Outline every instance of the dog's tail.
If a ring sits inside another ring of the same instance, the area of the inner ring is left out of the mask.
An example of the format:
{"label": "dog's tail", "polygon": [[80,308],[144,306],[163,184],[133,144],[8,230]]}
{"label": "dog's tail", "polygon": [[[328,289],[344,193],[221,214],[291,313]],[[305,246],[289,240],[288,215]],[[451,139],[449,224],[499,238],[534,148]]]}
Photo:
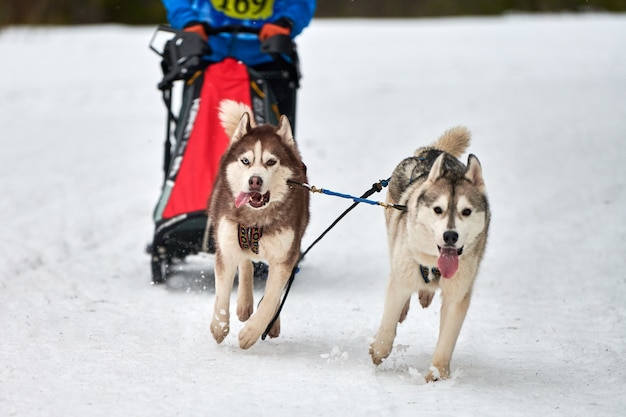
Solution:
{"label": "dog's tail", "polygon": [[230,139],[232,137],[244,113],[248,113],[250,117],[250,122],[252,127],[255,127],[253,113],[250,107],[246,104],[227,99],[220,102],[219,109],[219,115],[220,121],[228,136]]}
{"label": "dog's tail", "polygon": [[448,130],[441,135],[438,140],[431,145],[434,148],[443,151],[452,155],[456,158],[460,158],[465,152],[470,145],[471,137],[471,132],[464,126],[457,126]]}

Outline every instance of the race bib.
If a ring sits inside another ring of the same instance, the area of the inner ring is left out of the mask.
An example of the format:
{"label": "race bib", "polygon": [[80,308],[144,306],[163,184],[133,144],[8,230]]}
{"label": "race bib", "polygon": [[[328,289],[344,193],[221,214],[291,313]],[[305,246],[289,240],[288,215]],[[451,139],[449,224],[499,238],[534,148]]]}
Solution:
{"label": "race bib", "polygon": [[266,19],[273,15],[273,10],[274,0],[211,0],[213,7],[227,16],[232,18],[245,20],[246,19]]}

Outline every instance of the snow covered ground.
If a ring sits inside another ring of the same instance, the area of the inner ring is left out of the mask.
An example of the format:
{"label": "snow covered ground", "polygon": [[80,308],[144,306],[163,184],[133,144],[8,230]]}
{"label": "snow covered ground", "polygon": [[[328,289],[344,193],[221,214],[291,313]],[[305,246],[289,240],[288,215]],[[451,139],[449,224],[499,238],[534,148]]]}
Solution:
{"label": "snow covered ground", "polygon": [[[0,33],[0,238],[0,416],[202,416],[207,415],[340,416],[624,416],[626,375],[626,164],[626,15],[554,15],[550,16],[381,21],[355,20],[315,20],[299,40],[303,71],[297,136],[314,185],[358,195],[389,174],[397,162],[453,125],[465,124],[474,132],[472,151],[482,162],[493,213],[490,241],[469,312],[452,361],[452,379],[431,384],[423,381],[437,337],[439,299],[426,311],[415,304],[399,330],[392,355],[377,369],[369,360],[368,345],[380,325],[388,265],[382,208],[359,206],[312,250],[300,270],[282,316],[282,336],[240,351],[236,336],[242,325],[234,319],[230,336],[218,346],[208,332],[213,299],[211,275],[203,272],[205,259],[196,257],[166,285],[152,286],[144,246],[152,237],[151,213],[159,193],[165,113],[156,86],[160,76],[157,56],[146,48],[154,28],[111,26],[46,28],[9,28]],[[312,196],[312,220],[303,245],[309,245],[350,202],[316,194]]]}

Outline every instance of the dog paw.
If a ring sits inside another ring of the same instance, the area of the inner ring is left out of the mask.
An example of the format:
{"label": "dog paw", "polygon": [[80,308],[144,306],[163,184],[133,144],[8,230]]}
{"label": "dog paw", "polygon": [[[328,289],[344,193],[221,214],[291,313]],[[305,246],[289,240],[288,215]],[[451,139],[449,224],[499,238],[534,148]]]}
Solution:
{"label": "dog paw", "polygon": [[251,325],[249,321],[240,332],[239,335],[239,345],[241,349],[247,349],[254,345],[260,337],[263,330],[259,331],[258,327]]}
{"label": "dog paw", "polygon": [[280,334],[280,317],[277,317],[276,321],[275,321],[270,330],[267,335],[271,338],[275,338],[279,336]]}
{"label": "dog paw", "polygon": [[216,318],[214,318],[211,323],[211,332],[215,340],[219,344],[223,341],[228,334],[230,329],[229,330],[229,325],[228,321],[222,321]]}
{"label": "dog paw", "polygon": [[384,359],[388,357],[391,352],[391,344],[385,343],[375,340],[370,346],[369,351],[372,361],[375,365],[380,365]]}
{"label": "dog paw", "polygon": [[439,366],[431,365],[428,373],[424,379],[428,382],[432,382],[440,380],[445,380],[449,378],[449,368],[446,366]]}
{"label": "dog paw", "polygon": [[253,312],[253,307],[252,302],[251,304],[242,306],[240,305],[237,306],[237,314],[239,321],[244,322],[248,320],[251,316]]}
{"label": "dog paw", "polygon": [[431,304],[434,297],[434,292],[424,291],[423,290],[418,292],[418,296],[419,300],[420,303],[423,308],[427,308]]}

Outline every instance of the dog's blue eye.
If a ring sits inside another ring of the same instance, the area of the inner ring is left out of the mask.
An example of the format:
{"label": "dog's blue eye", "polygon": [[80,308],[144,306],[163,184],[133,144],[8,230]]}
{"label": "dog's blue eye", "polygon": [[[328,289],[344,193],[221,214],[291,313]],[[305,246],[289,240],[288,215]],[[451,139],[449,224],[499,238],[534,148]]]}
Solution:
{"label": "dog's blue eye", "polygon": [[442,214],[443,212],[442,208],[438,206],[434,208],[434,212],[437,214]]}
{"label": "dog's blue eye", "polygon": [[471,215],[472,211],[472,210],[468,208],[464,208],[466,209],[463,209],[461,213],[463,216],[467,216]]}
{"label": "dog's blue eye", "polygon": [[269,159],[266,163],[267,166],[272,166],[276,164],[278,162],[274,159]]}
{"label": "dog's blue eye", "polygon": [[246,165],[250,165],[248,164],[250,163],[248,159],[244,157],[242,157],[241,160],[242,164]]}

